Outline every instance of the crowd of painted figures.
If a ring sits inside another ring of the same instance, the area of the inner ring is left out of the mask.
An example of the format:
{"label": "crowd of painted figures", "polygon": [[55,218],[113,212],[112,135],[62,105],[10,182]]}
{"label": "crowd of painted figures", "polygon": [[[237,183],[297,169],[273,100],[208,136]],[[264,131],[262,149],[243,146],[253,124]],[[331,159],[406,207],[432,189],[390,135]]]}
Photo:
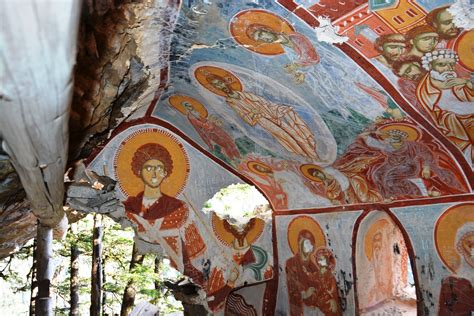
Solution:
{"label": "crowd of painted figures", "polygon": [[[375,48],[381,53],[376,59],[390,69],[399,77],[398,84],[401,92],[411,103],[418,110],[422,113],[451,141],[462,151],[469,162],[474,162],[474,80],[472,76],[472,65],[465,61],[470,59],[472,64],[472,52],[460,50],[465,56],[461,56],[454,50],[456,43],[469,41],[472,36],[472,30],[463,32],[454,25],[452,16],[447,7],[440,7],[427,14],[425,18],[425,24],[416,26],[405,34],[394,33],[381,36],[374,42]],[[460,63],[460,57],[466,62]]]}

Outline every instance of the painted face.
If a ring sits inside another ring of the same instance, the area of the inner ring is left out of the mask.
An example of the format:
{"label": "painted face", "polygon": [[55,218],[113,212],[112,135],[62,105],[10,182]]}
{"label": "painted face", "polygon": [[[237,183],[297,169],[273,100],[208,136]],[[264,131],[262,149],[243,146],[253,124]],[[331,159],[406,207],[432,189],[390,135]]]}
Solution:
{"label": "painted face", "polygon": [[438,42],[438,37],[440,36],[436,33],[422,33],[418,35],[411,41],[417,50],[422,52],[424,53],[433,51]]}
{"label": "painted face", "polygon": [[474,232],[468,232],[463,236],[459,242],[461,246],[460,248],[462,251],[461,255],[462,255],[467,263],[473,268],[474,268]]}
{"label": "painted face", "polygon": [[325,180],[326,179],[326,175],[324,173],[317,169],[314,169],[310,171],[311,175],[318,178],[322,180]]}
{"label": "painted face", "polygon": [[216,88],[226,93],[230,93],[231,91],[226,84],[222,80],[216,79],[212,79],[210,83]]}
{"label": "painted face", "polygon": [[422,77],[423,73],[419,64],[415,62],[411,62],[413,63],[409,63],[403,64],[397,74],[400,77],[415,81],[419,81]]}
{"label": "painted face", "polygon": [[453,16],[446,10],[444,10],[437,15],[437,18],[434,24],[436,30],[440,36],[441,37],[446,39],[450,39],[455,37],[460,33],[460,29],[459,29],[454,25],[453,20]]}
{"label": "painted face", "polygon": [[383,45],[383,53],[382,51],[383,56],[392,61],[394,61],[399,60],[403,53],[405,52],[406,48],[406,44],[397,42],[388,42],[384,44]]}
{"label": "painted face", "polygon": [[165,170],[164,165],[160,160],[152,159],[145,162],[142,167],[140,175],[145,185],[150,187],[155,188],[159,187],[167,174]]}
{"label": "painted face", "polygon": [[308,239],[303,239],[302,242],[302,251],[304,254],[308,254],[312,252],[314,248],[314,247],[310,240]]}
{"label": "painted face", "polygon": [[267,168],[263,166],[257,164],[256,163],[254,167],[257,171],[268,174],[271,173],[271,172],[272,171]]}
{"label": "painted face", "polygon": [[382,234],[379,232],[378,232],[373,236],[372,245],[374,253],[377,253],[381,251],[382,247]]}
{"label": "painted face", "polygon": [[183,102],[182,104],[186,110],[190,112],[194,111],[194,107],[188,102]]}
{"label": "painted face", "polygon": [[387,139],[390,144],[395,147],[401,146],[403,143],[404,139],[401,135],[394,133],[390,133],[388,138]]}
{"label": "painted face", "polygon": [[273,32],[271,32],[267,30],[258,30],[254,32],[253,37],[255,41],[267,43],[271,43],[275,42],[278,38],[277,34]]}
{"label": "painted face", "polygon": [[432,70],[436,71],[441,74],[447,72],[454,72],[456,61],[454,58],[442,58],[434,60],[431,62]]}
{"label": "painted face", "polygon": [[327,258],[325,256],[321,255],[319,256],[318,256],[317,260],[320,267],[328,267],[328,265]]}

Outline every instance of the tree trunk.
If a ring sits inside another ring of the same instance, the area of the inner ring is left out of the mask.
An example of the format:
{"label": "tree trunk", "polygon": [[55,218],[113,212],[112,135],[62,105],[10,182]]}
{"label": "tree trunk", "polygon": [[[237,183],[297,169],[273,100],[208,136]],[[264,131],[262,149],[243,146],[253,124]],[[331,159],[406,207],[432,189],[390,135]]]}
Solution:
{"label": "tree trunk", "polygon": [[[102,315],[106,315],[106,311],[105,311],[107,299],[106,291],[102,291]],[[102,272],[101,270],[102,276],[102,284],[105,284],[106,280],[105,268],[106,262],[106,258],[108,257],[104,257],[103,259],[102,257]]]}
{"label": "tree trunk", "polygon": [[37,268],[38,293],[35,305],[35,315],[53,315],[53,307],[52,300],[50,296],[50,285],[53,275],[54,270],[51,258],[52,258],[52,249],[53,229],[38,222],[37,229]]}
{"label": "tree trunk", "polygon": [[96,214],[94,217],[93,240],[92,264],[91,275],[91,297],[90,316],[100,316],[101,310],[101,305],[102,273],[102,235],[103,231],[102,226],[102,215]]}
{"label": "tree trunk", "polygon": [[[120,315],[123,316],[127,316],[130,312],[131,308],[133,307],[136,293],[136,291],[133,285],[133,278],[127,284],[124,291]],[[138,250],[135,242],[133,246],[132,257],[130,263],[129,271],[131,272],[138,265],[142,265],[144,258],[144,256],[138,254]]]}
{"label": "tree trunk", "polygon": [[[154,268],[154,273],[159,275],[160,269],[161,258],[157,255],[156,257],[155,255]],[[155,285],[155,289],[156,291],[160,291],[162,290],[162,286],[160,282],[157,280],[155,280],[154,285]]]}
{"label": "tree trunk", "polygon": [[[80,253],[76,242],[74,240],[71,244],[70,253],[71,253],[70,266],[70,316],[79,316],[79,257]],[[77,223],[71,223],[71,233],[73,236],[77,236]]]}
{"label": "tree trunk", "polygon": [[29,315],[31,316],[35,315],[35,304],[37,293],[37,240],[35,237],[33,245],[33,254],[32,256],[33,260],[31,270],[31,281],[30,300]]}

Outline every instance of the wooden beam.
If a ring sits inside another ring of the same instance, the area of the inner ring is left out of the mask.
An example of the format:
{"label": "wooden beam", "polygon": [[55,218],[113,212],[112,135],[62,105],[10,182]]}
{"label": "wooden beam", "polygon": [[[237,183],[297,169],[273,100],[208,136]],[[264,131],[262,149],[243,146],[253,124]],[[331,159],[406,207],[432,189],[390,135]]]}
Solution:
{"label": "wooden beam", "polygon": [[67,159],[69,108],[73,90],[73,68],[76,57],[76,44],[81,4],[79,0],[16,0],[14,1],[0,1],[0,87],[0,136],[3,140],[3,148],[9,155],[30,201],[34,212],[42,224],[53,227],[63,218],[64,173]]}

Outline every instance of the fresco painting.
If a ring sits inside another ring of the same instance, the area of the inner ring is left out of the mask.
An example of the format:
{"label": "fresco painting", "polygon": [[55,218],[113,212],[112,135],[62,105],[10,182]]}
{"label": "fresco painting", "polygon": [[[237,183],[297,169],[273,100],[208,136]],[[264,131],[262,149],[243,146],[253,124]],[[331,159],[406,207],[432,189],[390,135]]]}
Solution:
{"label": "fresco painting", "polygon": [[305,72],[311,71],[311,67],[319,63],[320,58],[316,50],[310,40],[304,35],[295,31],[294,27],[287,21],[280,16],[264,10],[249,10],[240,12],[234,16],[230,24],[230,30],[232,35],[237,42],[244,47],[259,54],[270,55],[286,54],[289,58],[291,62],[283,67],[288,73],[292,75],[295,83],[300,84],[305,80]]}
{"label": "fresco painting", "polygon": [[[344,212],[307,215],[280,216],[276,218],[280,272],[276,313],[292,315],[340,315],[354,309],[352,266],[351,260],[345,260],[352,256],[351,246],[352,231],[355,222],[360,212]],[[335,217],[342,219],[337,225],[330,224]]]}
{"label": "fresco painting", "polygon": [[412,271],[409,261],[409,257],[404,238],[400,230],[385,212],[373,211],[366,216],[362,221],[357,232],[356,265],[357,280],[361,280],[357,284],[357,294],[359,313],[367,315],[384,313],[400,313],[407,312],[416,315],[416,297]]}
{"label": "fresco painting", "polygon": [[[91,164],[91,168],[102,174],[105,170],[117,180],[119,185],[117,189],[122,198],[123,208],[109,214],[124,225],[134,227],[138,243],[145,249],[166,253],[174,268],[189,277],[207,293],[208,300],[204,302],[209,310],[217,313],[223,310],[226,296],[236,287],[269,279],[273,276],[272,267],[271,226],[262,219],[253,218],[240,230],[226,220],[218,217],[214,212],[204,213],[201,208],[205,201],[195,198],[196,194],[210,197],[226,184],[241,182],[237,178],[231,176],[220,167],[207,160],[177,136],[157,126],[149,125],[137,126],[125,131],[110,144]],[[209,169],[221,175],[222,181],[214,183],[214,188],[201,188],[189,184],[204,176],[203,164]],[[193,171],[196,165],[200,166]]]}
{"label": "fresco painting", "polygon": [[[319,42],[302,22],[285,13],[283,8],[269,1],[264,8],[247,8],[228,3],[213,8],[205,15],[197,15],[186,5],[182,6],[178,22],[196,31],[190,33],[189,44],[182,41],[171,46],[171,54],[180,55],[179,59],[171,60],[169,84],[155,107],[153,115],[172,123],[216,157],[250,178],[267,196],[275,210],[287,210],[323,206],[378,202],[403,199],[426,198],[468,192],[468,186],[452,157],[441,144],[422,128],[390,98],[383,88],[366,75],[360,74],[360,67],[333,46]],[[376,57],[387,65],[400,58],[405,49],[398,33],[390,37],[390,53]],[[358,109],[352,105],[360,103],[345,104],[332,96],[348,92],[353,96],[347,100],[364,100],[365,108]],[[338,126],[335,114],[355,120],[347,126]],[[209,43],[201,49],[191,49],[193,42]],[[387,43],[379,43],[382,48]],[[190,23],[197,19],[199,23]]]}
{"label": "fresco painting", "polygon": [[[394,208],[392,210],[408,233],[416,255],[416,265],[421,291],[424,297],[424,309],[430,313],[442,315],[467,315],[474,310],[473,288],[474,274],[474,268],[472,264],[472,238],[474,231],[474,202],[446,204],[431,205],[427,206]],[[422,229],[414,224],[423,217],[425,225]]]}
{"label": "fresco painting", "polygon": [[240,289],[233,291],[229,296],[226,302],[225,315],[246,315],[253,316],[268,315],[268,299],[264,298],[267,292],[267,283],[259,283],[261,284],[253,285],[248,287],[244,287]]}
{"label": "fresco painting", "polygon": [[[450,14],[441,1],[350,1],[345,5],[331,0],[299,1],[312,15],[328,17],[350,44],[397,87],[410,104],[409,108],[394,101],[390,87],[375,80],[340,47],[318,40],[314,30],[276,1],[249,2],[219,1],[203,4],[199,11],[191,0],[180,3],[176,32],[172,35],[166,79],[144,118],[117,133],[89,166],[99,174],[108,174],[118,182],[117,193],[124,206],[110,215],[123,224],[135,228],[137,242],[147,251],[164,252],[175,268],[191,278],[208,295],[204,305],[214,314],[277,315],[346,315],[384,312],[400,303],[408,314],[419,313],[449,315],[472,310],[473,203],[466,202],[472,192],[469,176],[459,158],[471,163],[474,119],[472,69],[472,31],[461,30],[452,25]],[[237,226],[215,214],[201,211],[202,205],[224,186],[243,182],[254,184],[268,199],[273,213],[265,219],[252,217],[245,225]],[[410,266],[408,252],[415,254],[415,267]],[[427,119],[420,122],[419,113]]]}
{"label": "fresco painting", "polygon": [[440,292],[439,307],[440,314],[460,313],[468,313],[474,311],[474,290],[473,286],[474,266],[473,252],[474,248],[474,204],[467,204],[465,205],[457,205],[446,210],[438,219],[436,223],[434,236],[438,255],[443,263],[454,275],[442,279],[442,283]]}
{"label": "fresco painting", "polygon": [[[347,15],[331,22],[340,27],[340,32],[351,39],[347,42],[373,63],[400,91],[414,110],[420,113],[462,152],[467,162],[473,165],[474,117],[474,97],[473,62],[474,58],[473,47],[474,31],[461,29],[454,24],[452,15],[449,11],[450,2],[446,1],[418,2],[406,0],[388,2],[385,6],[367,8],[367,4],[362,4]],[[363,19],[349,20],[359,14],[363,15]]]}

